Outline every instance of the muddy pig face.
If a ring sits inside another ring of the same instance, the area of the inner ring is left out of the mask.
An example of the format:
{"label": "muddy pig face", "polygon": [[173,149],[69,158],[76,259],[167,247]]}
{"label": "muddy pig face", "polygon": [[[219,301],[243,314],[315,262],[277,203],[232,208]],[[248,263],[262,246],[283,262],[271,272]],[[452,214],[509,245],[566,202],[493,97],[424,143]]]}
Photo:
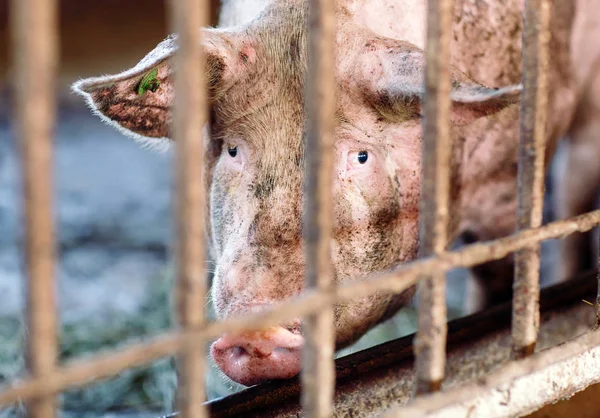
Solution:
{"label": "muddy pig face", "polygon": [[[305,267],[302,233],[302,212],[304,195],[305,133],[304,93],[307,64],[307,8],[303,1],[284,1],[273,4],[248,26],[235,30],[203,30],[211,105],[210,135],[206,135],[206,176],[210,193],[210,221],[207,227],[216,269],[211,296],[219,318],[248,314],[280,303],[302,292]],[[421,101],[423,94],[424,53],[411,44],[379,37],[341,17],[338,21],[336,69],[338,107],[335,134],[333,191],[334,213],[331,255],[336,283],[355,280],[416,257],[421,160]],[[132,69],[120,75],[79,81],[74,87],[101,116],[131,136],[148,141],[168,142],[171,135],[171,109],[174,94],[171,59],[177,48],[175,37],[167,39]],[[247,386],[267,379],[292,377],[299,372],[303,341],[300,319],[270,329],[236,335],[224,335],[213,344],[211,353],[221,369],[234,380]],[[387,318],[411,299],[412,289],[401,295],[377,294],[335,306],[336,348],[351,344],[373,326]],[[459,127],[496,112],[519,99],[519,88],[487,89],[454,70],[451,118],[454,126]]]}

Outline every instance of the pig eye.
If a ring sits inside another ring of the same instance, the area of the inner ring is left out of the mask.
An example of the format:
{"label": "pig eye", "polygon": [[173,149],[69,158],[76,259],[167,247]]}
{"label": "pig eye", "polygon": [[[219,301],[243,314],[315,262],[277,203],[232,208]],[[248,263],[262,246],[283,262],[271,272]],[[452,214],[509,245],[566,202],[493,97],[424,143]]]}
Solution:
{"label": "pig eye", "polygon": [[238,143],[233,143],[224,142],[222,150],[222,157],[224,160],[223,162],[228,166],[236,170],[239,170],[243,168],[245,163],[246,149],[246,145]]}
{"label": "pig eye", "polygon": [[358,151],[348,151],[345,158],[346,162],[345,164],[346,166],[345,171],[352,171],[356,170],[361,171],[365,170],[373,164],[373,157],[372,152],[363,149]]}
{"label": "pig eye", "polygon": [[358,151],[350,151],[347,155],[347,162],[346,169],[358,169],[366,166],[370,159],[369,160],[370,155],[368,151],[364,150]]}
{"label": "pig eye", "polygon": [[367,162],[368,158],[368,152],[366,151],[359,151],[357,156],[357,160],[360,164],[364,164]]}

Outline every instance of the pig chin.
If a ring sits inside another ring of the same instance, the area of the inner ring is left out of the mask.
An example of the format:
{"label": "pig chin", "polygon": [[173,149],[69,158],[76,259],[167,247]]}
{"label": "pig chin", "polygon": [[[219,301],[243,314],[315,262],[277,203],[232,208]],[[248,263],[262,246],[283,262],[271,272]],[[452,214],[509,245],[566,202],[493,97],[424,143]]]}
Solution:
{"label": "pig chin", "polygon": [[[214,307],[220,319],[260,312],[286,301],[302,292],[304,284],[304,265],[297,249],[286,248],[271,252],[263,248],[260,255],[278,257],[269,259],[269,263],[255,263],[255,254],[251,257],[246,254],[236,257],[223,257],[216,271],[212,292]],[[301,318],[258,331],[222,335],[211,347],[211,355],[216,364],[225,375],[236,382],[247,386],[275,379],[286,379],[296,376],[300,371],[304,339],[301,332]],[[345,348],[360,339],[368,330],[392,316],[400,307],[410,302],[412,290],[397,296],[382,292],[340,303],[334,306],[335,350]],[[386,253],[386,257],[381,256],[381,247],[373,247],[380,249],[378,257],[361,257],[348,264],[347,259],[334,258],[335,277],[340,284],[356,276],[361,277],[369,275],[370,269],[384,268],[396,255]],[[285,272],[276,267],[286,266]]]}
{"label": "pig chin", "polygon": [[[234,334],[225,334],[213,343],[210,350],[211,357],[223,373],[232,380],[242,385],[249,386],[272,380],[292,378],[300,373],[301,368],[302,350],[306,342],[301,333],[301,320],[297,319],[284,325],[270,327],[265,329]],[[414,290],[410,289],[399,295],[379,294],[351,301],[335,307],[334,312],[336,336],[336,351],[344,348],[359,340],[368,330],[392,316],[399,307],[409,302]],[[254,312],[266,309],[270,304],[262,304],[254,305]]]}

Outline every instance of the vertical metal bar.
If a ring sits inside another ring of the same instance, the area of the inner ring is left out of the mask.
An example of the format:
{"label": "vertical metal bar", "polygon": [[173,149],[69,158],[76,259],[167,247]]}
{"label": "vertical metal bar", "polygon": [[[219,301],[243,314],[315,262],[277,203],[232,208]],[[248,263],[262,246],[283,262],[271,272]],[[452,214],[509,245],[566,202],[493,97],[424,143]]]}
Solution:
{"label": "vertical metal bar", "polygon": [[[310,4],[309,19],[309,62],[306,104],[307,108],[308,126],[306,149],[307,166],[306,171],[305,229],[306,255],[306,288],[316,288],[323,292],[332,292],[334,288],[330,251],[332,219],[333,136],[336,104],[335,71],[335,17],[334,2],[326,0],[312,0]],[[303,353],[302,383],[303,387],[302,402],[306,417],[331,417],[335,377],[334,358],[335,332],[333,318],[333,307],[329,306],[317,313],[307,316],[304,321],[306,344]]]}
{"label": "vertical metal bar", "polygon": [[[517,187],[518,193],[517,216],[517,230],[540,227],[542,222],[544,186],[544,172],[545,140],[548,100],[548,77],[549,53],[548,49],[550,37],[549,26],[551,5],[549,0],[526,0],[525,7],[523,41],[523,92],[520,111],[520,141],[518,155],[518,172]],[[536,244],[515,253],[515,270],[512,325],[513,358],[522,358],[533,353],[537,339],[539,324],[539,291],[540,245]]]}
{"label": "vertical metal bar", "polygon": [[[16,126],[19,138],[22,161],[26,225],[27,303],[27,365],[30,373],[37,378],[51,374],[56,365],[57,353],[57,323],[55,307],[54,264],[55,260],[52,188],[52,133],[56,114],[55,91],[58,52],[56,24],[58,19],[55,0],[16,0],[11,3],[11,16],[13,43],[12,58],[14,62],[16,101]],[[54,395],[32,400],[27,406],[27,415],[38,418],[50,418],[55,416],[56,400]]]}
{"label": "vertical metal bar", "polygon": [[[420,251],[423,256],[445,252],[447,246],[450,197],[451,151],[452,144],[449,130],[451,74],[449,64],[450,52],[451,26],[453,7],[453,0],[435,0],[429,2],[428,13],[426,55],[426,86],[424,110],[425,118],[422,151],[422,180],[420,214]],[[422,278],[418,283],[419,309],[418,331],[414,345],[416,360],[416,394],[426,393],[439,390],[444,376],[447,327],[447,317],[445,295],[445,273],[441,273]]]}
{"label": "vertical metal bar", "polygon": [[[205,302],[207,283],[204,246],[205,190],[203,175],[203,161],[204,153],[202,129],[208,118],[203,52],[200,41],[200,28],[207,25],[210,12],[208,0],[172,0],[170,9],[173,31],[177,32],[179,49],[175,57],[174,143],[176,148],[177,266],[177,299],[180,325],[187,330],[205,325]],[[205,399],[204,377],[205,359],[205,345],[201,340],[185,345],[178,360],[179,385],[177,402],[182,416],[186,418],[197,418],[207,416],[203,403]]]}
{"label": "vertical metal bar", "polygon": [[596,316],[596,322],[592,330],[596,330],[600,329],[600,245],[599,247],[598,260],[598,264],[599,268],[596,276],[597,284],[597,292],[595,304]]}

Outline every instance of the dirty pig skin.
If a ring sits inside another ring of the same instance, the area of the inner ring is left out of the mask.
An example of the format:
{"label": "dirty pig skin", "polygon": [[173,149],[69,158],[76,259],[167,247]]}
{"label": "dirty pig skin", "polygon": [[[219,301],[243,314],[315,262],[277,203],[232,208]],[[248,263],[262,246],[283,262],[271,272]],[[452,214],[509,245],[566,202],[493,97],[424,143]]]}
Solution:
{"label": "dirty pig skin", "polygon": [[[305,0],[245,1],[230,0],[223,5],[220,28],[201,28],[211,107],[211,121],[205,140],[205,162],[210,216],[205,225],[216,269],[211,294],[217,316],[221,319],[255,312],[298,295],[302,291],[305,267],[301,222],[304,192],[305,114],[303,98],[307,68],[308,4]],[[426,2],[422,1],[340,0],[335,2],[337,22],[336,55],[337,110],[334,151],[332,263],[336,283],[352,281],[416,258],[418,250],[418,231],[421,172],[422,114]],[[489,240],[512,233],[515,225],[518,128],[521,71],[522,1],[456,0],[451,49],[452,76],[451,106],[452,164],[454,168],[451,237],[466,233],[473,240]],[[149,145],[168,145],[172,137],[173,55],[177,50],[177,36],[168,37],[132,68],[120,74],[80,80],[73,89],[84,97],[95,114],[130,137]],[[248,386],[268,379],[287,378],[298,374],[303,340],[299,319],[262,331],[223,336],[212,345],[211,354],[222,371],[235,381]],[[549,115],[547,130],[549,157],[572,118],[574,98],[567,41],[573,14],[571,2],[557,2],[552,24]],[[414,292],[412,288],[399,295],[380,293],[335,306],[336,348],[346,347],[408,303]],[[510,293],[510,274],[493,275],[512,265],[509,257],[477,275],[484,298],[468,298],[470,304],[482,306]]]}

